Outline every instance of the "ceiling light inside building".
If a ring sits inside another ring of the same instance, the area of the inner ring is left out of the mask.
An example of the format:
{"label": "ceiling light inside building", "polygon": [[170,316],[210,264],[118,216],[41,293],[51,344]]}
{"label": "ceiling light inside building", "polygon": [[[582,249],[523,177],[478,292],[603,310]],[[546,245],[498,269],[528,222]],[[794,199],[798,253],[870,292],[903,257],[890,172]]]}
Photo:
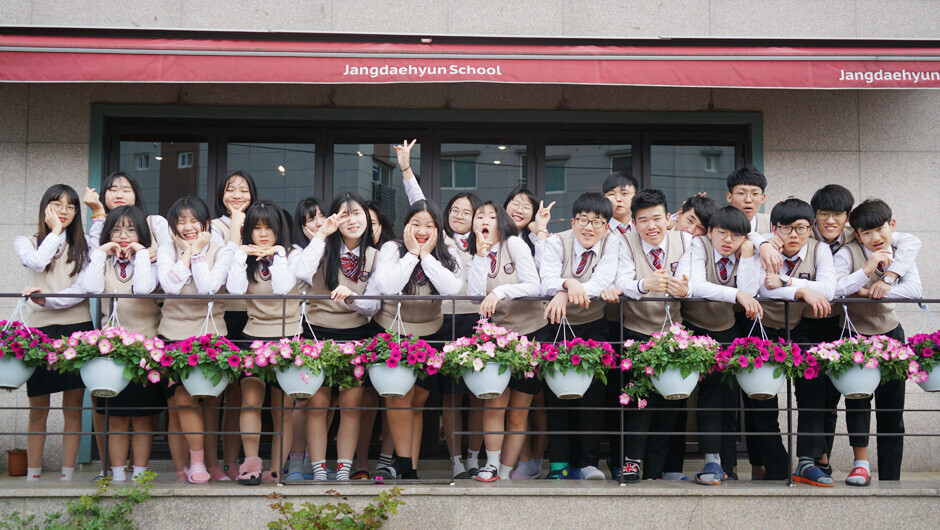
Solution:
{"label": "ceiling light inside building", "polygon": [[506,150],[507,148],[507,146],[503,145],[498,146],[498,149],[501,150]]}
{"label": "ceiling light inside building", "polygon": [[501,163],[501,161],[499,160],[495,160],[492,162],[496,165],[502,164]]}
{"label": "ceiling light inside building", "polygon": [[286,168],[282,165],[278,165],[277,168],[281,175],[285,175],[286,171]]}
{"label": "ceiling light inside building", "polygon": [[161,156],[155,156],[155,160],[160,161],[164,160],[163,159],[163,157]]}
{"label": "ceiling light inside building", "polygon": [[361,152],[362,151],[357,151],[357,155],[361,157],[364,156]]}

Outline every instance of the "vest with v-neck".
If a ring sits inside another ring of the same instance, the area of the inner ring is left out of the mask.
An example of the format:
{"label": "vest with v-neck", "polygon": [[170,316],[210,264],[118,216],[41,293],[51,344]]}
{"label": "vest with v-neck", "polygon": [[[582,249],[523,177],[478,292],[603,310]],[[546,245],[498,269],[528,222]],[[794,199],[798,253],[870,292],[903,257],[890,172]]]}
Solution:
{"label": "vest with v-neck", "polygon": [[[247,311],[247,301],[243,299],[231,299],[225,301],[225,310],[229,312],[240,312]],[[229,233],[231,220],[227,225],[222,218],[216,218],[211,221],[211,227],[220,231],[222,235],[223,241],[227,241]]]}
{"label": "vest with v-neck", "polygon": [[[723,302],[690,302],[682,301],[681,306],[682,319],[697,327],[711,331],[723,331],[731,328],[736,322],[734,312],[736,305]],[[729,287],[736,287],[736,279],[740,259],[735,259],[734,267],[728,272],[728,281],[721,281],[718,274],[714,246],[709,238],[702,236],[696,236],[703,244],[707,258],[706,271],[706,281],[718,285]]]}
{"label": "vest with v-neck", "polygon": [[[548,323],[544,316],[545,301],[518,301],[505,299],[498,302],[490,321],[500,326],[505,327],[520,334],[529,334],[539,330]],[[497,252],[497,267],[495,272],[488,271],[486,283],[486,292],[489,293],[498,286],[503,285],[519,284],[518,273],[515,261],[509,248],[508,241],[502,241]]]}
{"label": "vest with v-neck", "polygon": [[[112,299],[117,302],[118,313],[117,315],[121,326],[132,332],[137,332],[149,336],[155,336],[158,332],[161,316],[161,310],[158,304],[159,300],[155,298],[126,298],[118,299],[104,298],[104,305],[106,317],[112,314]],[[120,278],[118,273],[119,265],[116,259],[112,256],[105,261],[105,289],[104,294],[133,294],[134,259],[129,260],[126,271],[126,278]],[[160,293],[159,286],[153,293]]]}
{"label": "vest with v-neck", "polygon": [[[321,299],[308,301],[307,316],[310,324],[327,329],[350,329],[359,327],[368,323],[369,317],[358,312],[351,308],[345,301],[339,302],[327,299]],[[338,268],[338,284],[347,287],[356,294],[364,294],[368,282],[373,275],[376,262],[377,250],[372,247],[368,247],[358,277],[354,280],[347,277],[343,272],[342,267]],[[312,279],[309,294],[320,295],[328,295],[332,292],[327,287],[324,277],[325,266],[322,259]]]}
{"label": "vest with v-neck", "polygon": [[[28,284],[39,288],[41,292],[50,293],[56,293],[70,287],[77,281],[78,273],[74,276],[70,276],[75,263],[68,263],[68,255],[69,245],[66,241],[60,246],[46,271],[38,272],[28,268]],[[49,309],[31,302],[24,305],[26,325],[37,328],[55,325],[67,325],[87,322],[91,321],[89,299],[84,299],[76,305],[61,309]],[[38,248],[37,240],[35,236],[31,238],[34,248]],[[84,267],[79,266],[79,272]]]}
{"label": "vest with v-neck", "polygon": [[[846,304],[849,318],[860,334],[868,336],[885,334],[895,329],[900,323],[896,310],[897,305],[893,303],[856,303],[854,304]],[[854,272],[865,267],[867,260],[860,241],[854,240],[844,246],[851,252],[851,271]],[[884,277],[875,270],[870,276],[864,287],[869,288]],[[846,315],[842,314],[841,319],[844,325]]]}
{"label": "vest with v-neck", "polygon": [[[638,333],[648,335],[662,331],[664,323],[668,326],[666,307],[669,306],[669,316],[673,323],[681,323],[680,304],[679,300],[664,302],[644,302],[637,300],[623,300],[624,327]],[[644,251],[642,240],[638,232],[634,230],[624,235],[628,251],[635,265],[636,274],[634,279],[641,280],[652,275],[656,270],[650,261],[649,255]],[[674,275],[678,262],[685,250],[685,243],[680,232],[670,230],[665,233],[665,238],[659,246],[664,249],[663,263],[669,275]],[[669,296],[665,293],[649,292],[642,298],[661,297]]]}
{"label": "vest with v-neck", "polygon": [[[171,340],[183,340],[201,333],[207,316],[208,300],[204,299],[190,299],[166,298],[163,303],[161,320],[157,330],[159,334]],[[207,333],[213,333],[217,330],[220,335],[227,335],[227,329],[224,319],[225,306],[220,300],[213,303],[212,316],[215,326],[210,322],[207,329]],[[210,243],[205,252],[206,265],[211,269],[217,255],[222,247]],[[180,294],[199,294],[195,284],[195,279],[191,276],[188,282],[181,287]],[[216,294],[222,294],[226,292],[224,284]],[[180,258],[177,252],[177,260]]]}
{"label": "vest with v-neck", "polygon": [[[806,259],[801,260],[796,269],[789,272],[788,276],[792,278],[800,278],[812,281],[816,279],[817,257],[820,242],[810,237],[807,242]],[[764,327],[778,329],[786,328],[785,307],[784,302],[762,302],[764,313],[762,321]],[[799,301],[790,303],[790,324],[789,329],[793,330],[800,322],[807,309],[808,304]]]}
{"label": "vest with v-neck", "polygon": [[[300,323],[300,299],[247,299],[246,306],[248,319],[244,329],[244,334],[252,337],[267,338],[274,338],[291,337],[298,334]],[[249,281],[245,294],[256,295],[270,295],[274,294],[272,282],[272,271],[269,267],[266,275],[262,275],[260,266],[257,266],[254,281]],[[295,280],[294,286],[286,295],[297,295],[299,283]],[[250,255],[248,259],[255,259]],[[293,276],[292,271],[287,272]]]}
{"label": "vest with v-neck", "polygon": [[[442,300],[400,300],[400,313],[404,334],[412,334],[419,337],[425,337],[433,334],[439,330],[443,323]],[[379,310],[374,317],[375,322],[384,328],[397,332],[397,324],[394,323],[396,314],[399,310],[399,300],[383,300]],[[413,295],[424,296],[434,294],[429,277],[424,285],[419,285],[415,283]]]}
{"label": "vest with v-neck", "polygon": [[[593,248],[600,248],[600,252],[594,252],[590,260],[586,265],[581,275],[577,275],[577,268],[581,260],[581,255],[575,255],[575,238],[573,230],[568,230],[554,235],[560,238],[562,244],[563,262],[561,273],[561,279],[576,279],[583,284],[591,279],[593,271],[603,256],[608,237],[615,237],[608,233]],[[570,324],[575,325],[587,324],[603,318],[605,314],[605,303],[600,300],[593,300],[587,308],[569,305],[566,311],[566,316]]]}

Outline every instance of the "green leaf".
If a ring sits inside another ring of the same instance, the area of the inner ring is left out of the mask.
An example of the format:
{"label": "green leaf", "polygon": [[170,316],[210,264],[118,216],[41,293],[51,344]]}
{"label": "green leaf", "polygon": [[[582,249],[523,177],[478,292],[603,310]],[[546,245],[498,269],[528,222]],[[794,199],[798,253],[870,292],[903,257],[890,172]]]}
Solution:
{"label": "green leaf", "polygon": [[499,367],[498,371],[498,375],[501,375],[505,373],[508,368],[505,364],[501,364]]}

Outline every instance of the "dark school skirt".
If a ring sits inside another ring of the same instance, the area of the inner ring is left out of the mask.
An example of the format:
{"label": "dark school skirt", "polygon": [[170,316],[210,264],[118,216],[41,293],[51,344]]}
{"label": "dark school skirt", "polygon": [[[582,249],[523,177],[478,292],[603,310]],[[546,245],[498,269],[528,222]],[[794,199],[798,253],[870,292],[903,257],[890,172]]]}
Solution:
{"label": "dark school skirt", "polygon": [[132,382],[114,398],[98,398],[95,410],[97,414],[105,414],[105,407],[107,404],[109,416],[117,417],[138,417],[159,414],[167,405],[164,393],[165,385],[160,383],[144,385]]}
{"label": "dark school skirt", "polygon": [[[61,373],[41,367],[38,367],[26,383],[28,397],[36,397],[84,387],[84,383],[78,373]],[[52,325],[37,329],[53,339],[69,336],[76,331],[88,331],[93,330],[94,326],[91,321],[68,325]]]}

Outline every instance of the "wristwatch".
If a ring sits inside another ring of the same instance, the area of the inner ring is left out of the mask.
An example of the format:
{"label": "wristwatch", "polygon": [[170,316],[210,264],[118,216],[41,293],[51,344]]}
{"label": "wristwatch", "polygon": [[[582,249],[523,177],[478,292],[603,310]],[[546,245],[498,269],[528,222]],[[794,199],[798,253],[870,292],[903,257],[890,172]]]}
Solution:
{"label": "wristwatch", "polygon": [[888,285],[891,286],[895,283],[896,280],[894,276],[890,276],[886,275],[880,279],[882,281]]}
{"label": "wristwatch", "polygon": [[790,276],[786,275],[780,275],[781,282],[783,287],[789,286],[791,280]]}

